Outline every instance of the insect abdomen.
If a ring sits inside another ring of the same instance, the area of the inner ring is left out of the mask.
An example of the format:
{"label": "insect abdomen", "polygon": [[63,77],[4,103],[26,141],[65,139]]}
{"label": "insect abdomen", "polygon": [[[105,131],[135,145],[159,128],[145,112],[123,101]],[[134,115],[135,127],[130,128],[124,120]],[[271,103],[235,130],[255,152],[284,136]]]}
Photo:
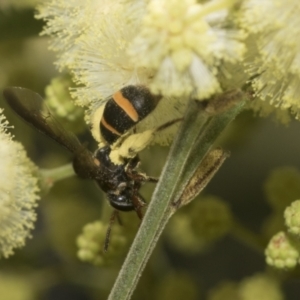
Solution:
{"label": "insect abdomen", "polygon": [[116,92],[108,101],[105,106],[100,124],[100,131],[102,136],[108,144],[112,144],[122,135],[153,111],[161,97],[155,96],[144,86],[139,86],[129,85]]}

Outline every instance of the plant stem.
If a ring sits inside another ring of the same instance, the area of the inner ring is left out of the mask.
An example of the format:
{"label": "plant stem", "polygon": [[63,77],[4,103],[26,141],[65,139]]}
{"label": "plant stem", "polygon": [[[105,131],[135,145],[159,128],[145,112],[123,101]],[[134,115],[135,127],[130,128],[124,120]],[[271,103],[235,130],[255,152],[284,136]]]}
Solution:
{"label": "plant stem", "polygon": [[[243,107],[245,103],[245,98],[248,97],[238,90],[236,91],[227,93],[224,98],[228,97],[240,99],[244,99],[244,101],[240,101],[236,103],[230,109],[226,110],[222,113],[215,115],[209,117],[201,130],[198,131],[198,135],[194,143],[187,159],[185,167],[183,173],[181,177],[178,181],[177,189],[180,194],[184,192],[184,189],[193,175],[197,170],[200,164],[207,154],[212,147],[215,141],[227,126],[239,113]],[[219,98],[216,98],[214,102],[216,103],[220,102]],[[233,99],[228,99],[230,103]]]}
{"label": "plant stem", "polygon": [[58,181],[74,176],[75,174],[73,167],[74,166],[70,163],[67,164],[56,168],[50,169],[40,169],[39,172],[38,177],[40,178],[39,183],[40,190],[42,195],[45,195],[57,181]]}
{"label": "plant stem", "polygon": [[245,227],[237,221],[235,221],[231,230],[231,235],[233,236],[238,240],[242,241],[242,242],[256,251],[260,254],[263,254],[267,241],[266,241],[258,235],[253,232]]}
{"label": "plant stem", "polygon": [[199,164],[205,156],[219,135],[240,111],[244,103],[244,99],[239,98],[239,101],[230,106],[219,114],[211,114],[205,108],[204,103],[192,100],[190,102],[177,136],[170,150],[168,160],[162,172],[161,179],[157,186],[142,223],[109,297],[108,300],[128,300],[131,296],[146,264],[157,242],[159,237],[168,221],[174,210],[173,200],[180,195],[199,166]]}

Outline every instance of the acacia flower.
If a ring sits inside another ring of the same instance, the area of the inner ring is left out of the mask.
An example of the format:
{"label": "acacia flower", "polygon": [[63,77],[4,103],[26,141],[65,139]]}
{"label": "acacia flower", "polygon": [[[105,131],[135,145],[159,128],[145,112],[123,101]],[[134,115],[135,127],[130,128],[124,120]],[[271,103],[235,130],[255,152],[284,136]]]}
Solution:
{"label": "acacia flower", "polygon": [[241,60],[245,49],[243,44],[239,41],[242,37],[242,33],[233,28],[229,29],[225,27],[228,10],[234,1],[209,1],[202,5],[193,0],[152,0],[149,4],[147,13],[143,19],[142,27],[130,48],[130,53],[137,67],[153,70],[153,78],[150,85],[153,92],[169,96],[181,97],[193,94],[198,99],[206,98],[222,90],[216,77],[221,61],[234,63]]}
{"label": "acacia flower", "polygon": [[140,23],[140,15],[143,15],[145,10],[145,1],[132,1],[128,2],[119,0],[89,0],[83,3],[77,0],[68,1],[66,0],[54,0],[41,4],[38,8],[38,13],[36,17],[46,20],[46,26],[41,34],[51,36],[50,43],[50,49],[54,50],[58,55],[58,60],[56,63],[61,70],[66,69],[72,72],[77,83],[83,87],[78,89],[74,94],[78,104],[88,106],[105,98],[112,95],[117,90],[124,85],[137,82],[137,76],[136,71],[132,65],[128,63],[128,59],[126,52],[129,43],[136,34]]}
{"label": "acacia flower", "polygon": [[60,76],[52,79],[50,83],[45,90],[45,104],[59,121],[66,129],[76,133],[82,132],[86,129],[86,125],[83,120],[83,109],[75,104],[72,100],[70,94],[69,88],[72,84],[71,78],[68,76]]}
{"label": "acacia flower", "polygon": [[111,263],[116,258],[120,256],[126,247],[125,247],[128,243],[128,241],[124,234],[123,228],[119,227],[115,227],[113,234],[110,240],[109,250],[106,254],[103,250],[104,241],[107,233],[107,225],[100,221],[94,221],[96,222],[89,223],[84,226],[82,234],[77,238],[77,242],[78,250],[77,255],[80,260],[88,262],[98,266],[102,266]]}
{"label": "acacia flower", "polygon": [[285,209],[284,214],[285,223],[289,233],[290,233],[296,237],[299,237],[300,231],[300,200],[295,200],[297,201],[292,202],[290,206],[289,206]]}
{"label": "acacia flower", "polygon": [[273,107],[277,107],[283,110],[290,109],[299,119],[300,100],[299,102],[300,92],[299,88],[300,82],[300,43],[299,39],[300,31],[300,19],[299,21],[300,8],[299,1],[295,0],[279,1],[281,0],[267,0],[263,1],[255,0],[246,0],[243,4],[240,22],[243,29],[248,33],[249,39],[249,45],[246,63],[247,71],[250,75],[260,75],[253,80],[252,85],[261,101],[256,106],[264,107],[264,102],[270,103]]}
{"label": "acacia flower", "polygon": [[[72,94],[78,105],[88,107],[87,121],[91,122],[95,109],[106,102],[107,98],[119,89],[130,84],[141,84],[148,85],[152,73],[145,69],[135,67],[127,52],[132,41],[137,34],[140,27],[141,19],[146,10],[146,1],[124,1],[118,0],[110,1],[90,0],[82,6],[80,1],[52,0],[41,5],[38,9],[38,18],[43,18],[48,22],[42,34],[51,35],[51,48],[57,52],[59,57],[57,63],[60,69],[66,69],[70,71],[79,87],[72,90]],[[138,125],[137,131],[143,131],[147,128],[154,128],[163,122],[180,117],[185,107],[179,104],[173,105],[165,101],[160,101],[158,109]],[[169,143],[175,130],[175,126],[154,137],[154,142]],[[82,13],[73,13],[80,11]]]}
{"label": "acacia flower", "polygon": [[[241,36],[240,32],[232,27],[229,29],[226,19],[228,11],[234,0],[224,0],[210,1],[203,5],[198,4],[194,1],[186,0],[159,1],[91,0],[83,4],[79,1],[53,0],[41,5],[38,9],[38,17],[46,20],[47,24],[43,33],[51,36],[51,48],[57,52],[59,57],[57,64],[61,69],[65,68],[71,72],[75,81],[79,86],[73,90],[72,95],[75,99],[77,104],[88,107],[87,121],[92,124],[93,114],[115,91],[129,84],[141,84],[150,87],[154,93],[158,92],[165,96],[159,104],[157,109],[137,125],[137,132],[156,127],[164,122],[180,117],[186,106],[188,96],[193,93],[199,98],[208,97],[221,89],[216,77],[221,61],[234,63],[241,60],[244,50],[244,46],[239,40]],[[172,138],[177,126],[171,128],[155,136],[153,143],[168,144]],[[155,49],[151,48],[152,43],[156,45]],[[177,21],[169,24],[175,17]]]}
{"label": "acacia flower", "polygon": [[22,145],[12,140],[12,136],[6,131],[8,124],[0,109],[0,157],[1,161],[0,196],[0,256],[8,257],[14,253],[14,249],[24,246],[26,238],[30,237],[30,231],[33,227],[33,224],[36,219],[36,214],[34,210],[36,203],[39,198],[37,194],[38,190],[37,183],[37,178],[32,175],[36,170],[35,166],[28,158]]}
{"label": "acacia flower", "polygon": [[89,0],[82,2],[75,0],[65,1],[67,0],[59,1],[53,0],[43,4],[40,4],[37,8],[38,13],[36,14],[36,18],[40,19],[44,19],[47,24],[41,34],[51,36],[50,45],[50,49],[58,53],[57,57],[58,59],[56,63],[59,69],[62,70],[71,66],[74,60],[74,56],[78,48],[75,42],[78,37],[85,31],[88,26],[86,19],[87,14],[93,3],[98,1]]}
{"label": "acacia flower", "polygon": [[290,238],[285,232],[281,231],[274,235],[269,242],[268,246],[265,250],[266,261],[268,265],[272,266],[278,269],[292,269],[298,264],[299,260],[299,241]]}
{"label": "acacia flower", "polygon": [[284,300],[284,296],[280,286],[280,282],[274,278],[266,274],[260,273],[245,279],[240,283],[239,288],[239,299],[248,300],[262,299],[267,300]]}
{"label": "acacia flower", "polygon": [[283,166],[285,167],[280,167],[273,170],[272,171],[264,184],[264,191],[268,201],[272,208],[281,213],[282,211],[296,199],[300,199],[300,173],[297,168],[288,166]]}
{"label": "acacia flower", "polygon": [[116,91],[122,87],[130,84],[145,83],[150,75],[147,71],[137,70],[131,62],[126,52],[140,25],[140,15],[145,14],[145,1],[139,1],[139,3],[121,3],[117,0],[114,0],[108,5],[106,10],[98,12],[91,17],[93,21],[86,20],[89,24],[89,30],[84,33],[77,42],[79,50],[75,58],[75,62],[72,69],[76,82],[85,86],[82,88],[78,88],[74,94],[79,104],[89,104],[103,102]]}

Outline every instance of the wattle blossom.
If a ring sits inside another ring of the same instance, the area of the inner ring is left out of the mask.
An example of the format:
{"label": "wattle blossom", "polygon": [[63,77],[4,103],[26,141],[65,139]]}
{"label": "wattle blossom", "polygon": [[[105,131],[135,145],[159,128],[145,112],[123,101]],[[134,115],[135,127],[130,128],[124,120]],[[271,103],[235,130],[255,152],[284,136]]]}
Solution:
{"label": "wattle blossom", "polygon": [[0,161],[1,168],[0,189],[0,256],[7,257],[13,254],[15,248],[19,248],[25,245],[25,239],[30,237],[30,231],[33,229],[36,218],[35,208],[37,205],[38,195],[37,178],[33,175],[36,171],[36,167],[28,158],[22,145],[12,140],[12,136],[7,131],[8,123],[0,110]]}
{"label": "wattle blossom", "polygon": [[[200,100],[222,90],[216,77],[222,61],[234,63],[241,60],[245,49],[241,41],[242,33],[232,27],[228,28],[227,18],[230,8],[235,1],[231,0],[210,1],[203,5],[187,0],[160,1],[90,0],[83,4],[79,1],[53,0],[41,5],[38,10],[38,17],[46,20],[47,24],[43,33],[51,36],[51,48],[56,51],[59,57],[57,63],[60,69],[66,69],[71,73],[78,87],[72,90],[72,95],[78,105],[89,107],[86,119],[89,123],[96,108],[104,104],[113,93],[123,87],[130,84],[141,84],[150,88],[152,92],[162,94],[163,98],[154,112],[137,126],[137,131],[154,128],[166,121],[182,116],[186,106],[188,98],[192,95]],[[176,125],[154,137],[154,141],[163,144],[169,143],[176,130]],[[171,22],[174,18],[178,21]],[[152,47],[154,42],[157,47]]]}
{"label": "wattle blossom", "polygon": [[300,42],[299,38],[300,32],[300,6],[299,1],[295,0],[279,1],[281,0],[248,0],[243,2],[240,20],[240,24],[248,34],[248,50],[246,64],[246,71],[250,75],[259,75],[253,80],[252,85],[259,100],[254,104],[256,110],[264,109],[270,111],[270,107],[264,108],[265,103],[270,104],[273,109],[278,108],[285,112],[289,109],[299,118],[300,100]]}
{"label": "wattle blossom", "polygon": [[130,53],[136,66],[153,71],[153,78],[149,84],[152,91],[168,96],[180,97],[192,95],[198,99],[204,99],[222,90],[217,78],[218,70],[222,62],[229,62],[234,63],[242,60],[245,48],[241,40],[243,36],[241,32],[233,28],[226,28],[229,9],[233,1],[209,1],[202,5],[192,0],[154,0],[149,3],[146,14],[143,20],[141,29],[130,48]]}

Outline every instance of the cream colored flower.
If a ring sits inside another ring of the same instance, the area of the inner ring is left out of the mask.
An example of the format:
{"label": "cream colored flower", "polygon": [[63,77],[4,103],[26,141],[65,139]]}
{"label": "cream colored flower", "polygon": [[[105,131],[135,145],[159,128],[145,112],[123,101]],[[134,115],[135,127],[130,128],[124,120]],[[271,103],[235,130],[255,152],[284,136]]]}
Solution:
{"label": "cream colored flower", "polygon": [[[154,111],[137,126],[137,132],[155,128],[165,122],[182,116],[187,103],[188,96],[194,92],[198,98],[206,97],[220,90],[216,75],[221,61],[234,62],[240,60],[244,51],[244,46],[237,40],[241,35],[234,29],[224,29],[224,22],[228,13],[227,9],[235,0],[229,0],[209,1],[207,5],[196,4],[192,1],[151,1],[147,13],[147,5],[149,1],[143,0],[135,1],[109,0],[89,0],[83,4],[79,1],[53,0],[43,4],[39,9],[39,18],[44,18],[48,23],[43,33],[52,36],[51,47],[58,53],[59,59],[57,63],[60,68],[68,68],[79,87],[72,90],[72,95],[75,99],[77,104],[89,108],[87,120],[93,124],[94,113],[98,107],[104,104],[111,95],[124,86],[131,84],[142,84],[151,88],[155,92],[162,93],[164,97]],[[161,29],[155,21],[149,23],[155,16],[155,4],[164,11],[160,22],[164,20],[165,16],[170,19],[176,11],[180,10],[178,22],[170,29],[168,24],[162,23],[168,27]],[[153,143],[169,144],[175,131],[176,125],[154,137]],[[152,43],[158,44],[155,50],[148,46]],[[170,37],[164,42],[165,32]],[[171,53],[165,53],[166,49],[172,49]],[[170,31],[175,30],[175,39]],[[176,26],[182,26],[177,33]],[[145,35],[150,30],[151,35]],[[102,116],[97,116],[99,121]]]}
{"label": "cream colored flower", "polygon": [[84,110],[80,107],[76,105],[71,97],[69,87],[75,84],[71,80],[70,76],[59,76],[52,79],[50,83],[45,89],[45,104],[62,125],[64,128],[77,134],[82,132],[86,129],[86,125],[83,119],[84,114]]}
{"label": "cream colored flower", "polygon": [[[256,0],[246,0],[242,6],[241,25],[248,33],[249,37],[249,49],[246,62],[247,72],[251,75],[255,75],[259,74],[259,76],[253,80],[253,86],[257,95],[260,99],[269,103],[274,107],[278,107],[284,110],[290,109],[299,118],[300,100],[300,43],[299,39],[300,31],[300,21],[299,17],[300,11],[300,5],[298,0],[289,0],[285,1],[277,0],[266,0],[262,1]],[[263,101],[259,105],[264,106]]]}
{"label": "cream colored flower", "polygon": [[6,131],[8,124],[0,109],[0,163],[1,167],[0,188],[0,256],[8,257],[14,253],[14,249],[24,246],[26,238],[30,237],[30,231],[33,227],[33,224],[36,219],[36,214],[34,210],[36,203],[39,198],[37,194],[38,190],[37,183],[37,179],[32,175],[36,168],[32,162],[28,158],[22,145],[12,140],[12,136]]}
{"label": "cream colored flower", "polygon": [[263,274],[257,274],[253,276],[245,279],[240,283],[239,290],[240,299],[247,300],[255,300],[259,299],[270,300],[284,300],[284,296],[280,286],[280,282],[270,276]]}
{"label": "cream colored flower", "polygon": [[49,1],[46,1],[40,4],[37,8],[36,18],[46,20],[46,25],[41,35],[46,35],[51,36],[50,45],[50,49],[58,53],[56,63],[60,70],[71,67],[74,61],[75,56],[78,50],[78,46],[76,45],[76,41],[93,23],[93,15],[97,15],[97,11],[105,10],[105,1],[99,0],[88,0],[84,1],[72,0],[53,0]]}
{"label": "cream colored flower", "polygon": [[130,48],[130,53],[135,65],[152,71],[154,76],[150,84],[152,91],[167,96],[179,97],[193,95],[200,100],[222,90],[216,77],[221,61],[234,63],[241,60],[245,49],[243,44],[239,41],[242,37],[241,33],[234,29],[225,29],[226,19],[233,1],[210,1],[202,5],[193,0],[152,0],[148,6],[147,14],[143,19],[142,27]]}
{"label": "cream colored flower", "polygon": [[127,51],[140,26],[141,18],[145,12],[145,2],[143,1],[126,3],[116,0],[109,3],[104,11],[99,11],[94,14],[89,21],[89,30],[82,34],[75,44],[80,48],[74,58],[74,63],[71,68],[73,74],[77,83],[84,86],[76,89],[73,94],[80,105],[98,105],[105,102],[105,99],[121,88],[127,85],[140,83],[147,84],[151,75],[147,70],[136,68],[128,56]]}
{"label": "cream colored flower", "polygon": [[[67,3],[55,0],[42,5],[39,16],[49,20],[44,33],[52,36],[52,48],[56,50],[60,57],[58,63],[60,68],[67,68],[73,75],[80,87],[71,90],[78,105],[90,107],[87,120],[91,119],[96,107],[105,103],[110,96],[119,89],[130,84],[141,84],[148,85],[153,74],[144,68],[136,68],[127,52],[140,27],[141,20],[146,11],[146,1],[122,1],[118,0],[110,1],[90,0],[86,6],[90,5],[89,9],[84,8],[85,14],[71,14],[81,9],[81,2],[72,1]],[[186,102],[177,103],[166,98],[166,101],[161,101],[155,111],[138,125],[138,132],[151,128],[154,128],[167,121],[182,116]],[[173,127],[155,136],[154,141],[163,144],[169,143],[177,126]],[[102,116],[98,116],[99,123]],[[82,27],[77,30],[77,26]]]}

